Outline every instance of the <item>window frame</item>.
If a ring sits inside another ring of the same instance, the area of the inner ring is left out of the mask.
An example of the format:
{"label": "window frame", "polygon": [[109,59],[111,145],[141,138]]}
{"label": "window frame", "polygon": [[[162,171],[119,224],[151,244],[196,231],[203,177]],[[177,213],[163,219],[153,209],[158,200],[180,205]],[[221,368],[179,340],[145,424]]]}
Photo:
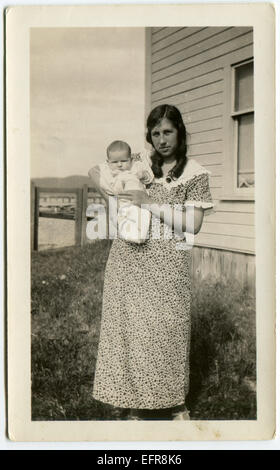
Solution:
{"label": "window frame", "polygon": [[222,200],[237,200],[254,201],[255,187],[247,188],[237,188],[238,164],[238,121],[237,117],[242,115],[255,113],[254,107],[252,108],[247,108],[241,111],[235,111],[235,91],[236,69],[239,67],[255,61],[252,56],[237,62],[226,64],[224,67],[224,91],[225,95],[224,104],[224,158],[224,168],[223,189],[223,193],[220,198]]}

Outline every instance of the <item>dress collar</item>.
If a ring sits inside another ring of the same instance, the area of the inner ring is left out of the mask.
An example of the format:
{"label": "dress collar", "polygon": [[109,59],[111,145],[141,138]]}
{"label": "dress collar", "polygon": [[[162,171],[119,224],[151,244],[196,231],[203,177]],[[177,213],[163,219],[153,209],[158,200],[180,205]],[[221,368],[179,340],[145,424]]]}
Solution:
{"label": "dress collar", "polygon": [[170,182],[166,182],[166,177],[156,178],[154,178],[154,182],[162,185],[168,189],[169,189],[173,188],[182,184],[185,184],[189,181],[195,177],[203,174],[207,174],[210,175],[211,173],[210,171],[206,169],[195,161],[196,160],[190,159],[187,163],[183,171],[183,172],[179,178]]}

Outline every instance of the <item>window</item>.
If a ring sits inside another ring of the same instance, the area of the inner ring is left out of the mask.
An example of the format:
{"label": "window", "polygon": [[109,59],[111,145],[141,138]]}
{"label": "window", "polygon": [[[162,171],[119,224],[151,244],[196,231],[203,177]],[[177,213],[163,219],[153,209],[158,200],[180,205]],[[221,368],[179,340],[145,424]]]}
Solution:
{"label": "window", "polygon": [[250,61],[233,67],[233,108],[232,117],[235,123],[235,136],[237,152],[236,158],[237,162],[237,169],[236,173],[237,179],[236,183],[238,188],[246,188],[254,186],[254,118],[253,83],[253,61]]}
{"label": "window", "polygon": [[254,193],[254,92],[253,82],[254,74],[254,70],[253,59],[236,64],[228,66],[225,79],[225,100],[229,102],[226,107],[225,124],[226,122],[225,143],[225,168],[224,199],[253,199]]}

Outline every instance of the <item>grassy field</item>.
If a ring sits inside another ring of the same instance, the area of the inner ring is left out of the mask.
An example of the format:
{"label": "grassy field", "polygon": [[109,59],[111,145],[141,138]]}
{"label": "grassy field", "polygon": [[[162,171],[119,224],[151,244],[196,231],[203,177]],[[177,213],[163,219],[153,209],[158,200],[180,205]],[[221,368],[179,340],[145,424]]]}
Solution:
{"label": "grassy field", "polygon": [[[75,247],[33,253],[32,260],[32,420],[90,420],[127,419],[127,412],[95,401],[91,395],[99,334],[104,270],[111,242],[104,240],[81,248]],[[247,290],[236,283],[223,284],[210,282],[195,286],[193,293],[192,316],[191,372],[191,386],[187,401],[192,419],[210,420],[219,419],[256,419],[256,409],[255,300],[248,295]]]}
{"label": "grassy field", "polygon": [[75,244],[75,220],[67,220],[51,218],[47,218],[39,217],[39,234],[38,238],[39,250],[62,247],[67,247]]}

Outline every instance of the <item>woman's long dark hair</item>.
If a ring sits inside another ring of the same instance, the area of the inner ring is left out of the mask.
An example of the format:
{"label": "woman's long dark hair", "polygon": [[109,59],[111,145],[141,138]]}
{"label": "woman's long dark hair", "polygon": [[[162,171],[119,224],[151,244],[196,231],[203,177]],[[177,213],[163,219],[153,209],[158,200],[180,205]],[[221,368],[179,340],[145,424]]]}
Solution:
{"label": "woman's long dark hair", "polygon": [[164,117],[169,120],[177,130],[178,134],[178,147],[176,153],[176,163],[170,173],[173,178],[177,179],[182,173],[187,162],[186,149],[187,145],[186,144],[187,135],[186,130],[180,111],[174,106],[166,104],[158,106],[151,111],[147,119],[147,127],[146,140],[154,147],[154,151],[151,157],[152,163],[152,169],[155,177],[159,178],[163,176],[162,169],[164,158],[156,150],[153,145],[151,133],[155,126],[157,126]]}

